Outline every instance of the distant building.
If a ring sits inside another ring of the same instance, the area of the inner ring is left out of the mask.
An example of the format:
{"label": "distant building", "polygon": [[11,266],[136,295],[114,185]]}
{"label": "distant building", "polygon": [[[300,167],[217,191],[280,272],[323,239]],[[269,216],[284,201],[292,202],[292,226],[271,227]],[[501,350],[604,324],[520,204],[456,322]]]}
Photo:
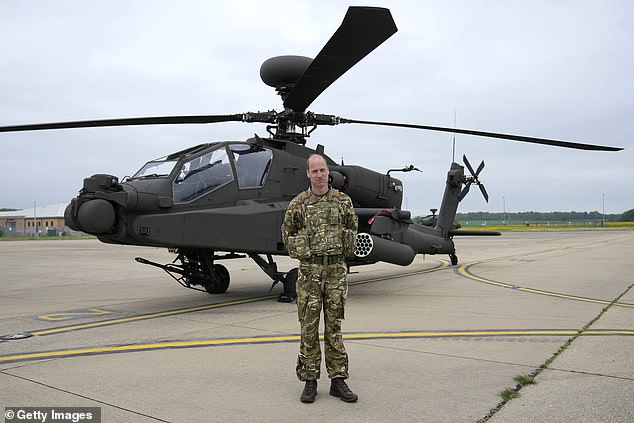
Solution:
{"label": "distant building", "polygon": [[66,203],[61,203],[47,206],[40,206],[23,210],[4,212],[0,212],[0,234],[3,236],[57,236],[74,232],[65,226],[64,215],[64,211],[67,205]]}

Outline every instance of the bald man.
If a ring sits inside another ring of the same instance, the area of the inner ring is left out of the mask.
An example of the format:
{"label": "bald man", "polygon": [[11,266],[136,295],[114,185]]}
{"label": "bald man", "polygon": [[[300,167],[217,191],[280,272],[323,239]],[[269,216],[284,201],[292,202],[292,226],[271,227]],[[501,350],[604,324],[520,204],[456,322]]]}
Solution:
{"label": "bald man", "polygon": [[359,398],[349,388],[345,381],[348,377],[348,357],[342,340],[341,325],[348,288],[345,257],[353,253],[358,224],[352,201],[349,196],[329,186],[328,182],[329,172],[327,163],[323,156],[315,154],[308,157],[306,172],[310,182],[310,188],[296,196],[289,204],[282,228],[285,245],[291,257],[300,260],[298,279],[296,284],[298,313],[301,330],[301,340],[296,369],[297,377],[306,384],[299,400],[306,403],[314,403],[321,366],[321,352],[319,338],[319,324],[322,308],[324,316],[324,336],[326,369],[331,380],[330,394],[346,402],[355,402]]}

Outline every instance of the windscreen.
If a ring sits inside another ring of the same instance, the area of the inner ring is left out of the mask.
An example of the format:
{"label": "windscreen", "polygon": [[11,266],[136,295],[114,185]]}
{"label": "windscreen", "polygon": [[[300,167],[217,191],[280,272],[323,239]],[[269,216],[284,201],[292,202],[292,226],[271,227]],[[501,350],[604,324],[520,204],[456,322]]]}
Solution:
{"label": "windscreen", "polygon": [[167,160],[167,156],[149,162],[144,165],[138,172],[136,172],[132,178],[166,177],[171,173],[176,163],[176,160]]}

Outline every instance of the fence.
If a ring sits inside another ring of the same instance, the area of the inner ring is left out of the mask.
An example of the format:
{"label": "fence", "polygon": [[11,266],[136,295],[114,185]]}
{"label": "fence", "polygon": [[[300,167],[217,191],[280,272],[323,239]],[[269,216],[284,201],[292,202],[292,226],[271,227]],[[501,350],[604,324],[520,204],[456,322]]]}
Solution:
{"label": "fence", "polygon": [[0,228],[0,238],[34,238],[38,237],[49,238],[69,236],[79,236],[86,235],[82,232],[74,231],[66,227],[61,229],[49,229],[45,231],[39,231],[35,234],[32,230],[30,231],[18,230],[14,229]]}
{"label": "fence", "polygon": [[502,228],[506,227],[513,228],[520,228],[522,227],[536,229],[578,228],[589,228],[609,226],[611,222],[604,221],[601,219],[585,219],[581,220],[564,220],[538,221],[516,220],[459,220],[458,222],[464,227],[477,227],[488,228],[493,227]]}

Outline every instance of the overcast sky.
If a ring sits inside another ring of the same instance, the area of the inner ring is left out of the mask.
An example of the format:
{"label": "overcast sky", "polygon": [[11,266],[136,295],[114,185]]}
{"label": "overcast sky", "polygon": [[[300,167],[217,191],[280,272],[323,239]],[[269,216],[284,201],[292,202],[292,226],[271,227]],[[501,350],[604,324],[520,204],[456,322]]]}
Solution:
{"label": "overcast sky", "polygon": [[[484,159],[487,165],[481,175],[491,197],[488,205],[474,188],[458,211],[601,211],[605,200],[605,213],[620,213],[634,207],[634,25],[634,3],[628,0],[520,1],[416,1],[357,2],[353,4],[390,7],[399,31],[324,92],[308,109],[354,119],[380,120],[453,127],[462,128],[625,147],[623,152],[592,152],[457,135],[456,162],[465,154],[475,167]],[[330,0],[288,1],[34,1],[2,0],[0,12],[0,125],[124,117],[197,114],[225,114],[282,108],[280,98],[258,78],[261,63],[271,56],[294,54],[314,57],[340,24],[349,4]],[[66,130],[0,134],[0,207],[22,208],[70,201],[82,186],[83,178],[99,172],[121,177],[133,174],[147,161],[198,143],[219,140],[243,140],[255,134],[266,135],[264,124],[226,123],[209,125],[153,126]],[[406,205],[417,216],[439,206],[452,153],[452,134],[356,125],[319,128],[309,139],[310,145],[322,144],[330,157],[383,172],[412,164],[424,172],[404,174]]]}

